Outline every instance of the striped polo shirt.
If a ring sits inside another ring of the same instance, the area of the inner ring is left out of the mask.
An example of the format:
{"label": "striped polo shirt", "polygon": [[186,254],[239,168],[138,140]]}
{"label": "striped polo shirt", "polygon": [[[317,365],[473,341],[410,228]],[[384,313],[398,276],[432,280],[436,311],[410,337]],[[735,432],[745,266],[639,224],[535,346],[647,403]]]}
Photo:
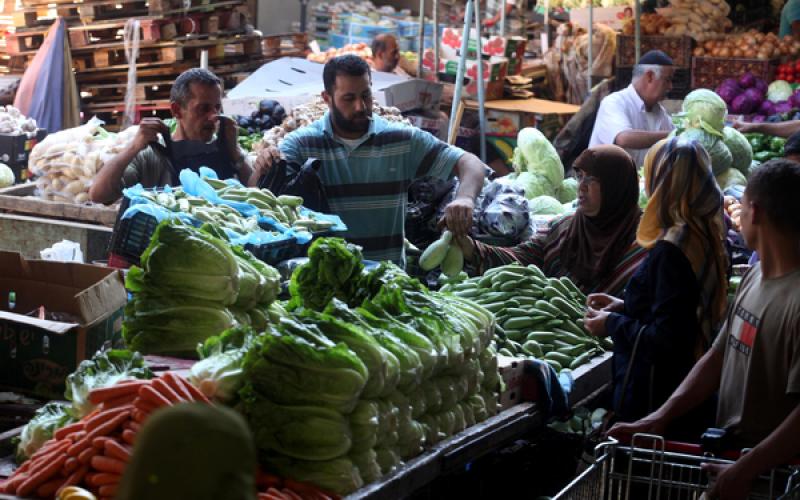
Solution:
{"label": "striped polo shirt", "polygon": [[302,164],[311,157],[321,160],[320,177],[325,189],[332,212],[341,217],[349,229],[343,236],[349,241],[362,247],[365,259],[380,261],[389,260],[401,266],[405,265],[404,232],[408,188],[416,178],[427,176],[446,179],[452,175],[456,162],[465,151],[446,144],[427,132],[412,126],[389,122],[374,114],[367,135],[350,145],[334,134],[328,112],[323,118],[286,136],[279,148],[287,161]]}

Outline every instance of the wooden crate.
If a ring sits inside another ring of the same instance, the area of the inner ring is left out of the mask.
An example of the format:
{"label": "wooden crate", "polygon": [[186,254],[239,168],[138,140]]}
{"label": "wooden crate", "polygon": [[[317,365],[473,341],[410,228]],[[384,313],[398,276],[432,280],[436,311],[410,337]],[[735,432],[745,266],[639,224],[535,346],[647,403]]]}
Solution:
{"label": "wooden crate", "polygon": [[714,89],[724,80],[728,78],[738,78],[746,72],[750,72],[768,82],[773,80],[779,63],[778,59],[767,60],[753,59],[731,58],[693,57],[692,62],[692,68],[691,85],[692,89],[703,88]]}
{"label": "wooden crate", "polygon": [[112,227],[116,221],[117,207],[110,207],[102,205],[85,205],[59,202],[42,199],[35,195],[36,186],[32,183],[27,183],[0,189],[0,211],[49,218],[70,220],[88,223],[94,223]]}
{"label": "wooden crate", "polygon": [[[675,66],[683,68],[690,68],[692,64],[692,55],[693,39],[687,36],[675,37],[670,36],[642,35],[640,38],[640,54],[642,55],[651,50],[661,50],[671,57]],[[635,65],[635,36],[629,35],[618,35],[617,40],[616,63],[617,67],[630,67]]]}

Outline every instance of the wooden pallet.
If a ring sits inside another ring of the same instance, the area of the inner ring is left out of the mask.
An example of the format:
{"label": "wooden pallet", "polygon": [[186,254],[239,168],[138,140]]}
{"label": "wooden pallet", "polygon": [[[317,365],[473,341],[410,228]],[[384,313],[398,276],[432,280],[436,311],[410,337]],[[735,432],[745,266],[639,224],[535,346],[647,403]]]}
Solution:
{"label": "wooden pallet", "polygon": [[281,34],[274,34],[263,36],[263,47],[264,55],[269,58],[292,57],[301,57],[308,48],[308,33],[285,33]]}
{"label": "wooden pallet", "polygon": [[[127,91],[127,83],[123,82],[88,85],[81,86],[81,101],[85,104],[95,104],[124,101]],[[134,95],[137,102],[165,100],[169,100],[170,90],[174,80],[158,80],[160,81],[136,82]]]}
{"label": "wooden pallet", "polygon": [[[211,12],[190,14],[180,17],[158,18],[144,18],[140,20],[139,36],[141,42],[157,42],[177,39],[182,37],[189,38],[238,34],[246,31],[250,21],[250,16],[245,6],[218,9]],[[73,50],[88,47],[123,43],[127,19],[91,23],[69,27],[68,32],[70,46]],[[8,33],[5,38],[8,52],[14,55],[23,55],[37,50],[43,43],[47,33],[47,28],[27,28]]]}

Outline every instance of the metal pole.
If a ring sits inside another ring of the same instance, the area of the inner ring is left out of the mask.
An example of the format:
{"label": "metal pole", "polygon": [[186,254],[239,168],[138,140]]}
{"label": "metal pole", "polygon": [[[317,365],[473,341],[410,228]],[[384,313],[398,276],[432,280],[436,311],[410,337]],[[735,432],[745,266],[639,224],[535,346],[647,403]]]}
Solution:
{"label": "metal pole", "polygon": [[307,31],[307,16],[308,0],[300,0],[301,7],[300,14],[300,32],[302,33]]}
{"label": "metal pole", "polygon": [[473,14],[474,0],[467,0],[465,11],[464,24],[464,28],[462,36],[462,42],[458,65],[449,125],[449,132],[448,137],[453,137],[455,133],[457,125],[456,120],[458,108],[462,97],[466,58],[468,47],[470,24]]}
{"label": "metal pole", "polygon": [[593,60],[593,2],[589,2],[589,12],[588,41],[588,54],[587,77],[587,98],[591,94],[592,82],[592,78],[591,71]]}
{"label": "metal pole", "polygon": [[545,0],[544,5],[545,12],[544,13],[544,41],[542,51],[542,56],[549,47],[549,16],[550,4],[549,0]]}
{"label": "metal pole", "polygon": [[477,57],[477,77],[479,112],[480,151],[480,157],[482,162],[486,163],[486,130],[485,126],[486,122],[485,117],[485,97],[484,78],[482,52],[481,24],[480,7],[480,0],[475,2],[474,12],[476,31]]}
{"label": "metal pole", "polygon": [[501,6],[500,29],[500,36],[503,37],[506,35],[506,0],[500,0]]}
{"label": "metal pole", "polygon": [[438,72],[440,60],[439,45],[439,0],[433,0],[433,48],[432,48],[434,56],[434,70],[433,74],[436,81],[438,81]]}
{"label": "metal pole", "polygon": [[200,67],[203,69],[208,69],[209,59],[209,53],[207,49],[203,49],[201,52],[200,57]]}
{"label": "metal pole", "polygon": [[640,23],[641,19],[641,8],[639,0],[636,0],[634,5],[635,13],[635,61],[637,65],[640,59],[641,45],[641,27]]}
{"label": "metal pole", "polygon": [[[418,44],[419,42],[418,53],[417,77],[422,79],[423,73],[423,64],[424,46],[425,24],[425,0],[420,0],[419,27],[420,33],[419,31]],[[438,67],[434,69],[438,73]]]}

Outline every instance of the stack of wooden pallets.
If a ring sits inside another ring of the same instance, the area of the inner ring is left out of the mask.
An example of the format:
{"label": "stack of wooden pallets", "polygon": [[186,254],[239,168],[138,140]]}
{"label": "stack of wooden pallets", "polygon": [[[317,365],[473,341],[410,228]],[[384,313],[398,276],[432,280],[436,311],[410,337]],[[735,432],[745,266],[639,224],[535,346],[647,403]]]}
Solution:
{"label": "stack of wooden pallets", "polygon": [[81,2],[70,0],[22,0],[23,8],[13,12],[13,30],[5,38],[12,66],[27,67],[44,41],[48,28],[58,15],[66,19],[72,59],[80,92],[84,120],[97,115],[113,129],[121,120],[127,85],[129,62],[126,56],[124,34],[126,22],[133,17],[139,20],[139,46],[136,68],[137,77],[136,90],[137,115],[168,115],[168,99],[172,82],[183,70],[200,66],[201,52],[208,51],[209,68],[232,86],[245,74],[253,71],[266,61],[283,52],[253,29],[253,19],[246,0],[88,0]]}

